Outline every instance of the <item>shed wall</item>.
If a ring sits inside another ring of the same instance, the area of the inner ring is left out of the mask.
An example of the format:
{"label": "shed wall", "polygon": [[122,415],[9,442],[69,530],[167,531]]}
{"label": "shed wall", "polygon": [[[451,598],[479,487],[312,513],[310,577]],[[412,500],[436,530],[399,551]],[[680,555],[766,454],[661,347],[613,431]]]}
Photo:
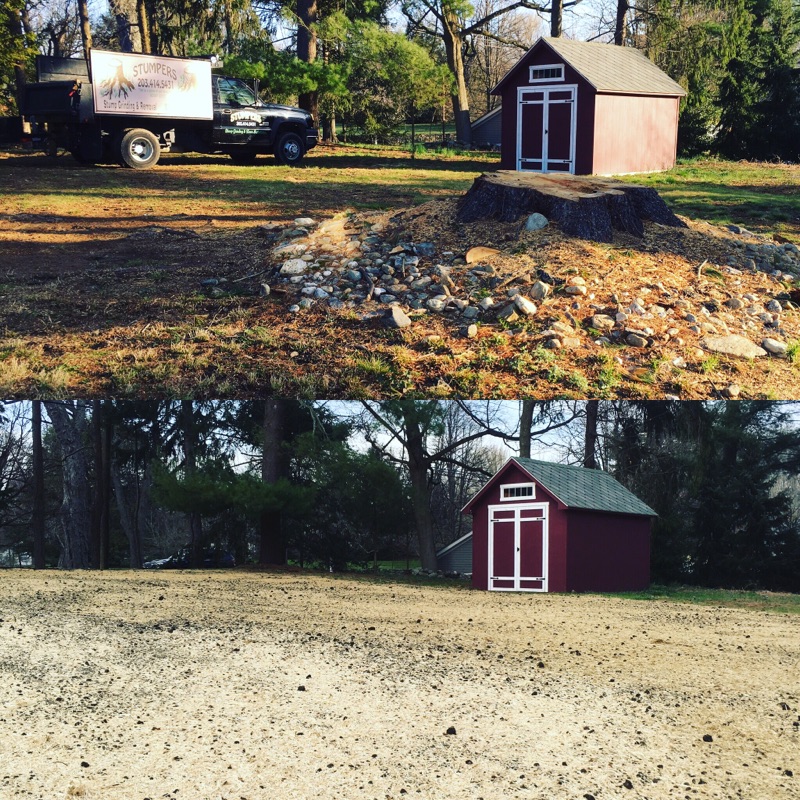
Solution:
{"label": "shed wall", "polygon": [[502,110],[497,113],[474,124],[472,128],[472,139],[473,145],[486,147],[489,146],[495,147],[500,146],[502,135]]}
{"label": "shed wall", "polygon": [[502,99],[501,161],[500,169],[516,170],[518,97],[518,87],[577,85],[575,172],[579,174],[591,174],[593,169],[592,163],[594,130],[594,89],[586,80],[569,65],[565,64],[564,80],[550,84],[530,84],[528,67],[535,65],[556,64],[564,63],[563,59],[544,43],[543,42],[514,67],[511,79],[501,88],[500,95]]}
{"label": "shed wall", "polygon": [[[500,486],[507,483],[526,483],[531,481],[530,476],[511,461],[507,466],[495,475],[480,501],[473,508],[472,565],[472,588],[488,590],[488,505],[507,505],[511,506],[527,502],[523,500],[503,503],[500,499]],[[549,544],[548,573],[549,592],[566,592],[567,584],[566,532],[567,520],[566,512],[561,503],[542,487],[538,482],[534,481],[536,485],[536,498],[530,502],[548,503]]]}
{"label": "shed wall", "polygon": [[675,165],[676,157],[679,98],[671,97],[600,94],[595,95],[595,131],[593,147],[593,172],[601,175],[659,171],[670,169]]}
{"label": "shed wall", "polygon": [[646,589],[650,582],[650,535],[651,519],[647,517],[611,514],[575,509],[567,511],[569,521],[567,571],[566,587],[568,591],[638,591]]}
{"label": "shed wall", "polygon": [[463,575],[472,573],[472,539],[470,537],[437,558],[437,568],[444,572],[457,572]]}

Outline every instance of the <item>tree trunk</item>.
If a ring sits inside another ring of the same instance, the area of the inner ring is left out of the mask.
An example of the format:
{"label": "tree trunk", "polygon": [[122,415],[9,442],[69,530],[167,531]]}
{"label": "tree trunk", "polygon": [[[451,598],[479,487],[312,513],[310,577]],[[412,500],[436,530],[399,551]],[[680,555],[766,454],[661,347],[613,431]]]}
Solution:
{"label": "tree trunk", "polygon": [[78,9],[84,58],[88,60],[90,51],[92,47],[92,37],[89,18],[88,4],[87,0],[78,0]]}
{"label": "tree trunk", "polygon": [[40,400],[33,400],[32,405],[31,430],[32,441],[33,503],[31,526],[33,538],[33,569],[45,569],[44,541],[45,531],[45,498],[41,408],[42,404]]}
{"label": "tree trunk", "polygon": [[141,538],[137,525],[130,514],[117,464],[113,461],[111,469],[111,479],[113,483],[115,497],[121,525],[127,537],[129,546],[129,565],[131,569],[140,569],[142,565]]}
{"label": "tree trunk", "polygon": [[109,0],[109,8],[115,20],[118,40],[122,52],[133,52],[140,48],[141,38],[137,30],[134,29],[132,21],[136,16],[136,7],[131,5],[132,0]]}
{"label": "tree trunk", "polygon": [[[286,399],[275,398],[264,401],[262,460],[262,481],[266,484],[275,484],[282,476],[282,455],[281,450],[285,435],[286,411]],[[282,515],[280,511],[264,511],[260,516],[259,564],[277,564],[281,565],[286,563],[286,548],[282,530]]]}
{"label": "tree trunk", "polygon": [[[186,478],[193,476],[196,472],[196,427],[194,417],[194,408],[191,400],[181,400],[181,425],[183,436],[184,464]],[[201,549],[203,533],[202,528],[202,522],[199,512],[191,511],[187,513],[190,534],[189,551],[189,563],[191,567],[199,567],[201,563]]]}
{"label": "tree trunk", "polygon": [[91,512],[91,563],[94,568],[100,568],[101,560],[102,517],[103,513],[102,505],[105,494],[103,486],[104,471],[102,467],[103,453],[103,446],[102,400],[92,400],[92,438],[94,461],[94,488]]}
{"label": "tree trunk", "polygon": [[471,126],[469,114],[469,98],[466,81],[465,68],[463,57],[463,42],[461,36],[461,24],[456,13],[448,7],[444,7],[442,15],[442,32],[445,48],[447,63],[455,79],[455,91],[452,96],[452,100],[456,129],[456,141],[468,146],[471,144]]}
{"label": "tree trunk", "polygon": [[142,47],[142,52],[147,53],[152,53],[152,43],[150,31],[150,23],[146,0],[137,0],[137,17]]}
{"label": "tree trunk", "polygon": [[537,401],[528,399],[522,401],[522,407],[520,417],[520,457],[525,458],[530,458],[533,413]]}
{"label": "tree trunk", "polygon": [[411,496],[417,532],[418,550],[422,568],[428,570],[437,570],[437,563],[434,539],[434,529],[431,511],[431,494],[428,481],[429,460],[426,455],[422,432],[416,419],[408,413],[404,413],[404,425],[407,437],[407,451],[409,462],[409,474],[411,486]]}
{"label": "tree trunk", "polygon": [[562,36],[563,16],[563,0],[552,0],[550,13],[551,15],[551,37],[558,38]]}
{"label": "tree trunk", "polygon": [[[317,9],[317,0],[297,0],[296,11],[298,19],[297,44],[297,58],[309,64],[316,62],[317,52],[317,38],[316,27],[318,10]],[[316,125],[319,119],[318,94],[317,90],[300,94],[298,102],[299,107],[311,113]]]}
{"label": "tree trunk", "polygon": [[62,456],[63,486],[61,513],[63,534],[60,566],[67,569],[87,569],[90,564],[89,542],[90,520],[88,496],[88,479],[85,452],[85,404],[81,401],[68,402],[46,401],[45,406],[58,440]]}
{"label": "tree trunk", "polygon": [[612,242],[614,229],[642,237],[644,230],[643,221],[647,220],[674,227],[687,227],[669,209],[654,189],[593,177],[521,173],[510,171],[498,171],[481,175],[459,203],[456,219],[461,223],[473,222],[479,219],[493,219],[503,222],[513,222],[534,212],[539,212],[552,221],[557,222],[566,235],[602,242]]}
{"label": "tree trunk", "polygon": [[617,0],[617,8],[614,35],[614,44],[620,46],[624,45],[625,29],[625,23],[627,14],[630,7],[628,0]]}
{"label": "tree trunk", "polygon": [[598,433],[597,429],[599,402],[598,400],[586,400],[586,421],[584,443],[584,450],[583,467],[591,469],[597,469],[596,452]]}

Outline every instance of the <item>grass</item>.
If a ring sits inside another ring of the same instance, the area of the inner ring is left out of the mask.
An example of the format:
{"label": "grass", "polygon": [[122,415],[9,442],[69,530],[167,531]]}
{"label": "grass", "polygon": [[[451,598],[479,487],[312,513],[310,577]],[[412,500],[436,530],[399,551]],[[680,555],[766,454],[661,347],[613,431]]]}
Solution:
{"label": "grass", "polygon": [[708,159],[681,162],[673,169],[663,173],[627,176],[623,179],[650,186],[656,189],[676,213],[716,223],[741,225],[757,232],[796,229],[800,216],[800,194],[797,190],[796,168],[789,165],[745,162],[730,162]]}
{"label": "grass", "polygon": [[800,595],[796,594],[756,591],[714,589],[698,587],[653,585],[647,591],[628,593],[615,593],[616,596],[628,599],[645,600],[667,600],[673,602],[688,603],[721,607],[738,608],[776,613],[800,614]]}

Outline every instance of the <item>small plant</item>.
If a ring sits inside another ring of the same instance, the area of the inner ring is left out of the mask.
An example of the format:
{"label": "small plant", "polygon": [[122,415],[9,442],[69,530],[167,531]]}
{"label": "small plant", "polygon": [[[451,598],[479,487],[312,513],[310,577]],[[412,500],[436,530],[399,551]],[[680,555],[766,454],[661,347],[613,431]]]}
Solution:
{"label": "small plant", "polygon": [[699,367],[700,371],[704,374],[708,374],[715,371],[719,368],[720,363],[718,357],[714,356],[709,356],[700,363]]}
{"label": "small plant", "polygon": [[588,396],[589,383],[586,377],[581,372],[573,371],[566,376],[566,383],[584,396]]}
{"label": "small plant", "polygon": [[796,364],[800,358],[800,340],[796,340],[789,343],[787,347],[786,356],[790,363]]}

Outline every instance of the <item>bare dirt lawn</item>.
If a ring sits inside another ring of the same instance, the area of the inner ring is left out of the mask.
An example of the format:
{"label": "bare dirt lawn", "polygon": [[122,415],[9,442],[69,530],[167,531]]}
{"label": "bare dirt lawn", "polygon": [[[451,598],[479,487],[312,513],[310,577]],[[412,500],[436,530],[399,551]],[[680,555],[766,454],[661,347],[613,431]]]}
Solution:
{"label": "bare dirt lawn", "polygon": [[598,596],[516,595],[312,575],[256,573],[38,573],[18,571],[0,574],[0,792],[2,798],[141,800],[148,798],[255,800],[262,798],[597,798],[704,798],[766,800],[800,797],[800,616]]}

